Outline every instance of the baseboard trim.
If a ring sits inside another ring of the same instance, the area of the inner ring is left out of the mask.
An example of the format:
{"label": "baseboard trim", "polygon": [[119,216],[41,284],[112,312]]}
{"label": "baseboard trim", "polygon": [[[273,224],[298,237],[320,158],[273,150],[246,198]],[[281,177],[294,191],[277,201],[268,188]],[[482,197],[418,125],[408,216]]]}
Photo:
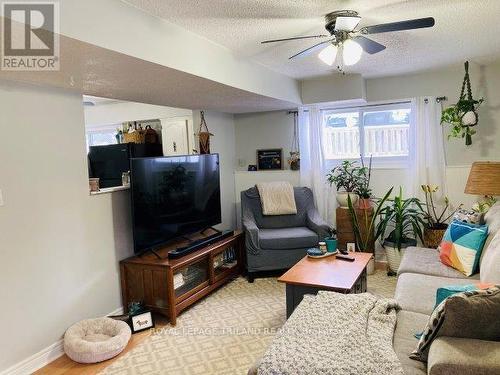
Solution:
{"label": "baseboard trim", "polygon": [[[0,375],[22,375],[31,374],[36,371],[52,362],[63,355],[64,355],[63,340],[61,339],[31,356],[7,369],[0,372]],[[119,315],[123,314],[124,309],[121,307],[106,315]]]}

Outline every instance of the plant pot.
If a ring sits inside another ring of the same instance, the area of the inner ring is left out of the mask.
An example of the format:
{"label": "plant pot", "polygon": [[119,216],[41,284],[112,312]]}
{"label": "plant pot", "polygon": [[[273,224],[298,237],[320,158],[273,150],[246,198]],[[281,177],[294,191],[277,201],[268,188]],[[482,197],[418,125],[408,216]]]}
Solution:
{"label": "plant pot", "polygon": [[356,204],[358,200],[358,195],[352,192],[337,192],[337,196],[336,197],[337,201],[341,208],[348,208],[348,195],[349,197],[350,195],[353,206],[356,206]]}
{"label": "plant pot", "polygon": [[369,275],[373,275],[375,272],[375,261],[373,256],[368,263],[367,266],[367,274]]}
{"label": "plant pot", "polygon": [[364,198],[360,197],[357,205],[359,209],[364,209],[366,210],[371,208],[372,207],[372,203],[370,198]]}
{"label": "plant pot", "polygon": [[329,252],[335,252],[337,249],[337,239],[333,239],[333,238],[328,237],[323,240],[326,242],[327,250]]}
{"label": "plant pot", "polygon": [[[402,252],[397,247],[396,243],[386,240],[385,239],[383,246],[386,251],[386,254],[389,268],[393,273],[397,273],[402,257]],[[417,243],[414,239],[401,244],[401,250],[407,247],[411,246],[415,246]]]}
{"label": "plant pot", "polygon": [[423,238],[424,246],[427,248],[438,248],[438,247],[442,241],[444,235],[448,226],[446,223],[441,226],[437,227],[429,227],[425,226],[424,229]]}

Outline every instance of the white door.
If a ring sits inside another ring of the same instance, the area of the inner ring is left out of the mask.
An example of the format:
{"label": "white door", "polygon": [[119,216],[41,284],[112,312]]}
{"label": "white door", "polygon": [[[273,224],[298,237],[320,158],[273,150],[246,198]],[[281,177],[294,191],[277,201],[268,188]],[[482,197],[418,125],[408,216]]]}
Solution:
{"label": "white door", "polygon": [[190,154],[189,130],[190,120],[188,117],[178,117],[174,118],[161,119],[162,129],[162,136],[163,152],[165,156],[174,155],[185,155]]}

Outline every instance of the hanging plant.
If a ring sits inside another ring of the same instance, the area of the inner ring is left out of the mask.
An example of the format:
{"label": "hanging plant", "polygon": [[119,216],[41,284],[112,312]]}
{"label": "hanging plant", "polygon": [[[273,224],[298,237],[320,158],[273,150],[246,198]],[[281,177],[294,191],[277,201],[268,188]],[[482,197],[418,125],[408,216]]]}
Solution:
{"label": "hanging plant", "polygon": [[[442,113],[441,120],[441,124],[447,124],[451,125],[451,130],[448,137],[465,138],[465,145],[472,145],[472,135],[476,134],[476,131],[471,128],[478,124],[478,108],[484,100],[483,97],[477,100],[473,99],[472,94],[469,74],[468,70],[469,66],[468,60],[465,64],[465,74],[459,100],[456,104],[445,109]],[[464,91],[467,87],[467,92]]]}

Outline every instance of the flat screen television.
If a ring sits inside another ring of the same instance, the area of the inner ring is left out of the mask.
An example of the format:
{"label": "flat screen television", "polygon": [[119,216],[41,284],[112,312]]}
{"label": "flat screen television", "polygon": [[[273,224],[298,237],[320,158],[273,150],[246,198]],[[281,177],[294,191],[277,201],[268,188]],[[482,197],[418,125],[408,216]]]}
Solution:
{"label": "flat screen television", "polygon": [[205,155],[196,155],[150,158],[137,158],[131,159],[131,188],[134,246],[135,253],[158,249],[172,239],[179,236],[197,232],[221,223],[221,209],[219,163],[219,154],[207,154]]}

